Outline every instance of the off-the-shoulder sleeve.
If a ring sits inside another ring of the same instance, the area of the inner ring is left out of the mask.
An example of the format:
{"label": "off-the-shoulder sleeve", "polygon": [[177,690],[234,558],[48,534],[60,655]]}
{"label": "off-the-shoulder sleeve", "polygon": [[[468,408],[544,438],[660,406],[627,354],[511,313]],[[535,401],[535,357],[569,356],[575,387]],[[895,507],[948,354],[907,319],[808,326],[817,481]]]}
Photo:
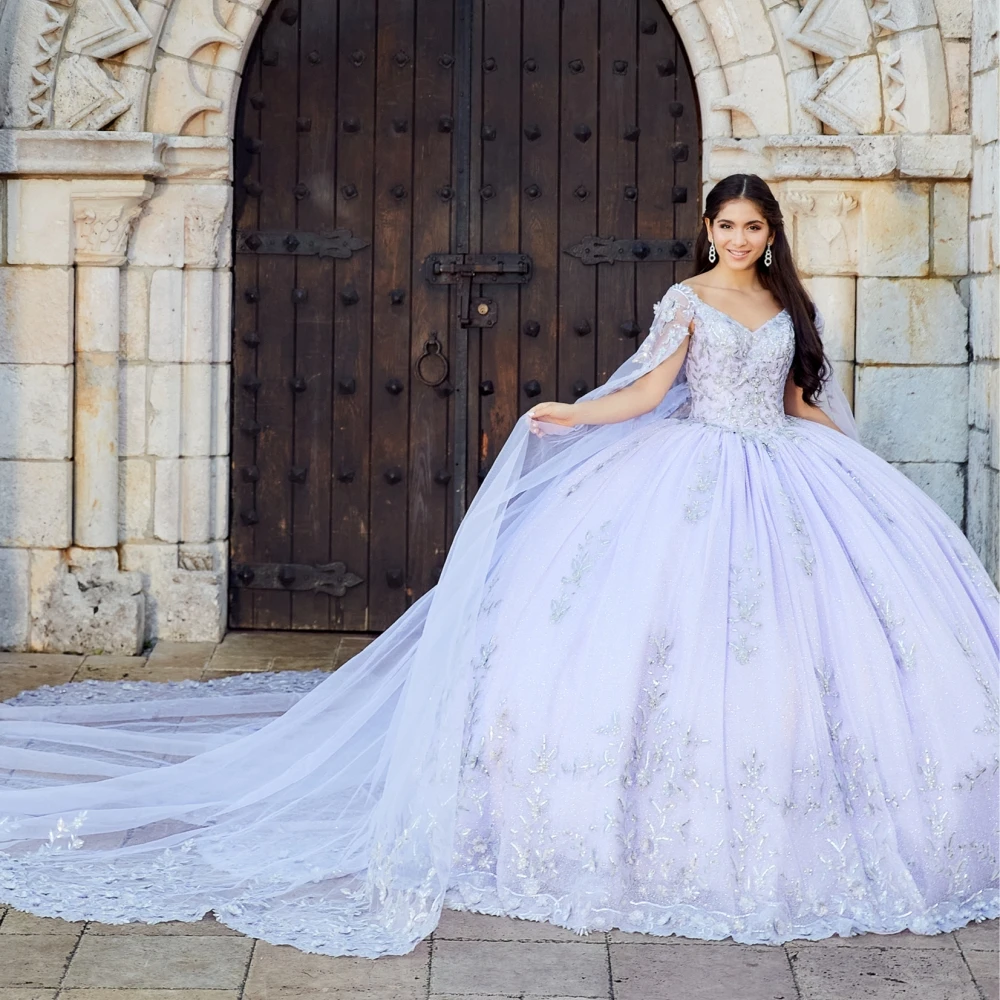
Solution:
{"label": "off-the-shoulder sleeve", "polygon": [[634,356],[636,360],[650,367],[655,367],[674,353],[689,334],[689,329],[694,313],[694,305],[692,297],[688,295],[680,285],[673,285],[654,306],[654,317],[648,334]]}

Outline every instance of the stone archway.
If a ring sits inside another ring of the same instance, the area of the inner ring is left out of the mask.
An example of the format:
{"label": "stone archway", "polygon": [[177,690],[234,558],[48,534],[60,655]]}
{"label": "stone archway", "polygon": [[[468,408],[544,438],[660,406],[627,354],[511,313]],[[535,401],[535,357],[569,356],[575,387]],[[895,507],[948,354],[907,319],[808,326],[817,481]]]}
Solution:
{"label": "stone archway", "polygon": [[[0,79],[6,80],[0,164],[8,230],[0,284],[10,310],[0,363],[14,405],[30,408],[37,394],[47,403],[41,424],[0,440],[0,573],[5,583],[0,646],[37,649],[134,648],[146,637],[211,640],[222,630],[225,612],[231,136],[242,62],[268,0],[215,4],[186,0],[135,7],[127,0],[8,0],[0,6]],[[982,40],[973,46],[970,5],[952,0],[772,0],[664,0],[692,64],[701,107],[706,180],[749,169],[773,181],[789,216],[797,258],[838,337],[830,347],[869,444],[927,489],[970,534],[992,571],[996,569],[996,430],[989,410],[997,366],[992,327],[997,273],[989,251],[974,256],[975,276],[968,278],[968,220],[989,239],[996,143],[987,111],[971,134],[968,116],[969,72],[995,76],[995,25],[979,24]],[[890,328],[902,309],[924,318],[903,343]],[[112,448],[119,465],[87,459],[91,438]],[[106,320],[95,338],[89,304],[97,300]],[[87,498],[105,507],[88,536]],[[966,362],[967,308],[973,315],[973,362]],[[82,406],[90,391],[103,393],[104,409]],[[982,168],[970,189],[974,145]],[[938,399],[935,412],[922,412],[919,399]],[[110,310],[112,284],[118,289],[120,309]],[[33,336],[44,317],[47,337]],[[117,354],[119,366],[98,365]]]}

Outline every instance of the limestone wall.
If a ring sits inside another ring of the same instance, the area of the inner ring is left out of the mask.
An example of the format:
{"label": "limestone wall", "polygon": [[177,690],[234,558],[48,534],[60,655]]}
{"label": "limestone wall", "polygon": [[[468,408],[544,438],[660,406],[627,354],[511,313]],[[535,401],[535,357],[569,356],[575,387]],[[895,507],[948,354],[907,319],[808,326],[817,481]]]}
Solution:
{"label": "limestone wall", "polygon": [[[135,652],[148,638],[216,639],[225,624],[228,483],[232,119],[243,60],[267,0],[0,0],[0,448],[0,648]],[[692,61],[701,106],[707,183],[736,170],[756,171],[772,183],[784,208],[797,261],[827,319],[828,347],[868,445],[926,490],[968,534],[997,578],[997,74],[996,3],[981,0],[664,0]]]}
{"label": "limestone wall", "polygon": [[971,361],[970,365],[968,491],[966,531],[995,581],[998,577],[998,509],[1000,505],[998,425],[1000,400],[1000,373],[997,360],[1000,355],[1000,283],[998,277],[1000,214],[997,203],[998,142],[998,3],[974,1],[973,11],[971,57],[971,116],[973,147],[973,174],[970,200],[969,243],[969,277],[966,282],[971,318]]}

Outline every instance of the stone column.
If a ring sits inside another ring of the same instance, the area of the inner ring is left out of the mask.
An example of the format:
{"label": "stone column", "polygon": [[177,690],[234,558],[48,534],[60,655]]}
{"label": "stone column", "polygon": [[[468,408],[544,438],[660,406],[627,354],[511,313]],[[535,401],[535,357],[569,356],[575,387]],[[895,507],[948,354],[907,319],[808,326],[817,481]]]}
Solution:
{"label": "stone column", "polygon": [[76,546],[95,549],[116,547],[118,542],[118,426],[120,326],[120,268],[124,263],[130,228],[153,190],[151,181],[124,181],[115,193],[73,193],[73,214],[76,231],[76,306],[73,535]]}

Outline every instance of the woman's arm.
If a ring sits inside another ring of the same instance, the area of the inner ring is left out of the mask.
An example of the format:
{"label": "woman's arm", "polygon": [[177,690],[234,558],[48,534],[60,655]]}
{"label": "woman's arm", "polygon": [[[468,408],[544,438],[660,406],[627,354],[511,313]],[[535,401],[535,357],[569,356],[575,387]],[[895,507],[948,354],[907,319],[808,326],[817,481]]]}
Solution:
{"label": "woman's arm", "polygon": [[570,427],[582,424],[594,425],[615,423],[630,419],[652,410],[660,403],[676,377],[686,355],[690,338],[685,336],[680,345],[669,357],[628,386],[600,398],[571,404],[548,402],[538,403],[528,412],[535,420]]}
{"label": "woman's arm", "polygon": [[820,407],[813,403],[806,403],[803,398],[803,390],[794,381],[790,371],[786,382],[784,396],[784,410],[788,415],[814,421],[827,426],[842,433],[841,429],[834,423]]}

